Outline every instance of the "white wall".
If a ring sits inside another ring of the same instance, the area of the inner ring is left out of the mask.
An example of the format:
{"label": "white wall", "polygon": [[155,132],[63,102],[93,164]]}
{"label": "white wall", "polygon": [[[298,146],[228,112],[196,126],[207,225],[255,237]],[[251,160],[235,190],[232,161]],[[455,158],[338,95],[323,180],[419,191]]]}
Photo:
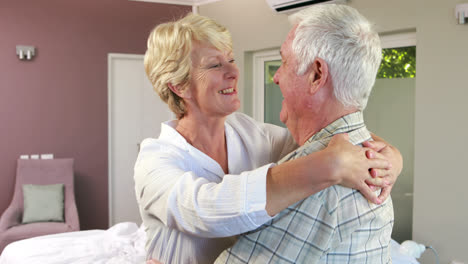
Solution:
{"label": "white wall", "polygon": [[[454,15],[454,6],[467,0],[351,0],[347,3],[356,8],[366,17],[377,24],[377,28],[380,33],[386,33],[416,29],[417,35],[417,60],[415,145],[415,168],[413,230],[413,239],[435,247],[441,256],[441,263],[449,263],[453,258],[468,263],[468,252],[465,238],[468,237],[468,227],[465,223],[468,218],[468,181],[466,165],[468,161],[468,139],[468,106],[465,102],[468,96],[468,25],[457,25]],[[225,0],[200,7],[200,14],[211,17],[229,28],[233,36],[235,56],[242,75],[248,78],[251,65],[244,63],[250,52],[280,46],[290,28],[286,16],[275,14],[269,8],[264,0]],[[243,111],[251,115],[251,82],[241,77],[240,86],[244,100]],[[422,263],[435,263],[430,252],[423,255]]]}
{"label": "white wall", "polygon": [[[419,0],[418,4],[425,7],[418,10],[417,35],[417,74],[416,97],[415,175],[414,224],[413,230],[414,238],[434,245],[441,254],[441,263],[446,263],[452,259],[458,259],[468,263],[468,227],[465,222],[468,217],[468,193],[466,189],[468,182],[467,171],[466,167],[468,163],[468,141],[466,137],[468,133],[468,106],[466,102],[468,95],[468,25],[457,25],[454,15],[454,7],[462,0],[433,0],[427,1]],[[427,253],[425,260],[429,260]]]}

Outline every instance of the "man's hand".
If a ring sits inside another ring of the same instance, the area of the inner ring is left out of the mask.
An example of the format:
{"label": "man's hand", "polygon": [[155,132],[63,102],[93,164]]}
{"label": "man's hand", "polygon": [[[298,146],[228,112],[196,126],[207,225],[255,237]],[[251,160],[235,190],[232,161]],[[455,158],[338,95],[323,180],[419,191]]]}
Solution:
{"label": "man's hand", "polygon": [[152,259],[150,260],[149,260],[145,263],[148,264],[162,264],[162,263],[156,260]]}

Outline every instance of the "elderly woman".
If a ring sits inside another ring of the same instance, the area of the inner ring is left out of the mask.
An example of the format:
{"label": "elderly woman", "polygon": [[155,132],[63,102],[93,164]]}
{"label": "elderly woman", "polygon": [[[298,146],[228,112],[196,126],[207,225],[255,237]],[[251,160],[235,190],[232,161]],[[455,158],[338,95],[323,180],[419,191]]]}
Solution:
{"label": "elderly woman", "polygon": [[[178,120],[163,122],[159,139],[144,139],[135,167],[135,187],[141,215],[148,235],[146,247],[149,259],[156,259],[164,263],[212,263],[221,251],[232,244],[236,235],[255,229],[292,204],[334,184],[340,184],[357,189],[374,202],[380,202],[365,182],[390,189],[401,169],[401,163],[398,151],[385,147],[387,160],[379,153],[367,150],[374,159],[366,159],[365,149],[353,146],[346,141],[346,136],[335,137],[326,149],[303,158],[275,166],[274,162],[297,147],[287,130],[273,125],[258,123],[246,115],[234,112],[240,107],[237,84],[239,72],[233,58],[230,33],[223,27],[207,17],[190,14],[179,21],[158,25],[150,34],[145,59],[146,72],[157,93],[175,114]],[[371,167],[375,177],[371,177],[368,172]],[[395,163],[392,169],[387,159]]]}

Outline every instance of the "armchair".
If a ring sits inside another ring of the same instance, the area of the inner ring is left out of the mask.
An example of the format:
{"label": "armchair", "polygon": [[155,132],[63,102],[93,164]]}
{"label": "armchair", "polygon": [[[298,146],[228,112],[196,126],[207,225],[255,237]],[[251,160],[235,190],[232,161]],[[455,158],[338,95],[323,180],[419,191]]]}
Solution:
{"label": "armchair", "polygon": [[[38,236],[79,230],[79,221],[77,209],[75,202],[73,172],[73,159],[30,160],[19,159],[17,165],[17,170],[15,188],[13,198],[9,206],[0,218],[0,254],[9,243],[15,241]],[[22,224],[23,206],[23,184],[38,184],[42,185],[57,184],[64,184],[64,222],[39,222]]]}

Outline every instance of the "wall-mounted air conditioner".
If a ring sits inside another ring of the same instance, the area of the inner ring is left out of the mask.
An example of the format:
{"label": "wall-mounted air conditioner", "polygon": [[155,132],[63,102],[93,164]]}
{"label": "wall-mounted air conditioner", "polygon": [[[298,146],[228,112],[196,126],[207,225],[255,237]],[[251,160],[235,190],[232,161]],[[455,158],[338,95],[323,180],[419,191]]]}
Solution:
{"label": "wall-mounted air conditioner", "polygon": [[290,12],[297,11],[298,9],[306,7],[311,5],[323,3],[343,3],[347,1],[345,0],[266,0],[266,1],[271,8],[277,12]]}

